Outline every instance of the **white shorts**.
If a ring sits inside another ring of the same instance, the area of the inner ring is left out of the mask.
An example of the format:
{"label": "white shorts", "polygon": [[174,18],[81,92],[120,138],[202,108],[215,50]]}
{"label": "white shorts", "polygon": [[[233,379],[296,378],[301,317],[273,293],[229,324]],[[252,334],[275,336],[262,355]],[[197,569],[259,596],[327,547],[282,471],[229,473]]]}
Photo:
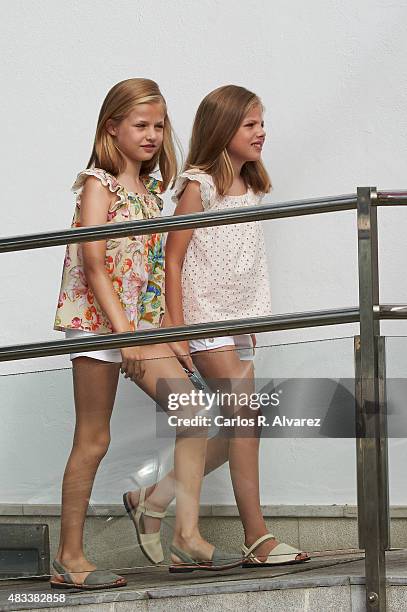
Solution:
{"label": "white shorts", "polygon": [[[241,360],[253,360],[254,356],[254,349],[252,339],[250,334],[243,334],[239,335],[192,340],[189,343],[191,353],[198,351],[203,351],[211,349],[218,349],[227,346],[234,346]],[[120,349],[109,349],[107,350],[86,351],[77,353],[70,353],[70,361],[78,357],[87,357],[107,362],[122,363],[122,357]],[[65,335],[66,339],[82,337],[89,337],[89,335],[99,335],[93,332],[77,329],[65,329]]]}
{"label": "white shorts", "polygon": [[[122,362],[122,358],[120,349],[111,349],[107,350],[101,350],[85,352],[74,353],[70,354],[71,361],[78,357],[87,357],[103,361],[109,362],[120,363]],[[66,339],[69,339],[81,337],[86,337],[98,335],[96,333],[79,329],[65,329],[65,335]]]}
{"label": "white shorts", "polygon": [[250,334],[241,334],[241,335],[218,337],[193,340],[189,341],[190,351],[191,353],[199,351],[203,351],[211,349],[219,349],[226,346],[234,346],[238,353],[239,358],[242,360],[253,360],[254,356],[254,349],[252,339]]}

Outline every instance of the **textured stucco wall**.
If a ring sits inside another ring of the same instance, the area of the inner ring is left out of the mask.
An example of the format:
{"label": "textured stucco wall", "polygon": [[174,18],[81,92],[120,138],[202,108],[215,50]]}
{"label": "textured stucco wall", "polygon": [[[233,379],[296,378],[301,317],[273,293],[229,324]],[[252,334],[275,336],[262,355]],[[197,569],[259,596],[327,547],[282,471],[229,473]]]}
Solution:
{"label": "textured stucco wall", "polygon": [[[265,102],[268,137],[264,157],[275,187],[267,201],[273,202],[354,191],[356,185],[375,184],[382,188],[405,188],[406,130],[406,4],[389,0],[287,2],[215,0],[164,2],[94,0],[65,2],[16,0],[3,12],[0,41],[2,90],[1,113],[2,236],[68,227],[74,205],[68,187],[88,159],[99,106],[109,86],[129,76],[148,76],[158,81],[166,97],[175,129],[185,149],[195,108],[204,94],[223,83],[238,83],[256,91]],[[69,372],[0,378],[3,426],[0,430],[0,502],[57,501],[59,483],[72,431],[72,405]],[[357,302],[355,214],[348,213],[266,222],[274,313],[352,306]],[[263,503],[355,503],[354,441],[266,442],[262,444]],[[1,255],[0,338],[1,345],[59,337],[52,327],[64,248]],[[404,233],[407,210],[380,210],[381,302],[407,302],[407,288],[403,267],[407,254]],[[128,450],[146,436],[147,429],[140,430],[140,421],[153,433],[153,417],[134,415],[135,391],[126,385],[121,391],[122,406],[114,416],[115,447],[105,461],[104,472],[107,478],[95,492],[98,501],[115,501],[106,482],[132,464]],[[333,344],[322,347],[317,360],[311,344],[299,361],[294,375],[305,375],[307,360],[314,361],[313,376],[321,376],[329,359],[348,375],[352,372],[351,348],[338,352]],[[357,325],[274,334],[263,338],[264,343],[323,338],[355,334]],[[402,469],[407,453],[403,440],[392,446],[392,503],[407,503]],[[203,500],[230,503],[233,499],[226,472],[207,481]],[[0,365],[1,374],[69,365],[66,357]],[[281,361],[293,368],[295,348],[277,352],[279,360],[258,359],[261,373],[275,376]],[[403,340],[391,348],[402,377]],[[383,332],[405,334],[406,324],[386,322]],[[167,197],[166,213],[172,210]]]}

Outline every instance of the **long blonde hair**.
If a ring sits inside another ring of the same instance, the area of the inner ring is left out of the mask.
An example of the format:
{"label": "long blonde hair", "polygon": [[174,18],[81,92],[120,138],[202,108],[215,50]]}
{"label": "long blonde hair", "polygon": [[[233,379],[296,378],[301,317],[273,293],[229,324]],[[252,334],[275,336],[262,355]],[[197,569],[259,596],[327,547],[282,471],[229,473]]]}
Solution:
{"label": "long blonde hair", "polygon": [[159,167],[162,178],[162,190],[164,191],[175,178],[177,174],[177,162],[174,145],[174,137],[170,120],[167,113],[166,103],[157,84],[152,80],[141,78],[133,78],[119,82],[111,88],[103,102],[98,119],[93,149],[87,167],[95,166],[103,169],[115,176],[121,173],[125,167],[125,159],[115,144],[114,137],[106,130],[106,123],[109,119],[120,121],[130,113],[136,105],[148,103],[160,103],[163,107],[165,115],[164,122],[163,141],[162,145],[152,159],[142,163],[140,175],[148,175]]}
{"label": "long blonde hair", "polygon": [[[261,101],[256,94],[242,87],[234,85],[227,85],[218,88],[207,95],[200,104],[196,113],[191,136],[189,152],[185,164],[185,170],[195,168],[211,175],[213,179],[219,194],[224,195],[233,182],[234,174],[232,164],[226,148],[241,124],[246,114],[256,105],[262,106]],[[261,160],[247,162],[242,166],[241,175],[247,186],[251,187],[255,193],[261,192],[265,193],[271,190],[271,182],[269,176]]]}

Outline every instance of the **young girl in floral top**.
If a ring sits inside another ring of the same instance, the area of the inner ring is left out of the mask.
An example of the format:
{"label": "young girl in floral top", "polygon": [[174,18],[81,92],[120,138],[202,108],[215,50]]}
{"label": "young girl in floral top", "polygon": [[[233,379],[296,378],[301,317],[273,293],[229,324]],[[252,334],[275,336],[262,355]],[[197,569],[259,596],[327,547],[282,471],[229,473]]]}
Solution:
{"label": "young girl in floral top", "polygon": [[[163,312],[162,295],[164,280],[164,267],[163,238],[162,234],[153,234],[149,236],[126,237],[118,239],[108,239],[106,243],[105,268],[128,319],[131,329],[159,326],[160,318]],[[77,244],[67,245],[62,282],[54,329],[65,331],[68,338],[80,336],[75,330],[104,334],[113,332],[112,324],[96,300],[84,274],[82,247]],[[146,219],[159,216],[162,209],[162,201],[158,195],[161,188],[160,182],[156,179],[146,176],[141,179],[146,193],[133,193],[120,184],[116,178],[101,168],[92,167],[80,172],[72,188],[78,194],[72,227],[81,227],[81,208],[82,192],[89,176],[94,177],[115,196],[108,208],[106,224],[141,219]],[[117,361],[121,361],[120,350],[109,354],[117,356]]]}
{"label": "young girl in floral top", "polygon": [[[65,471],[62,490],[61,532],[59,548],[53,565],[56,573],[50,582],[54,588],[73,587],[88,589],[125,586],[125,579],[110,572],[97,571],[83,553],[83,529],[89,498],[97,469],[109,446],[109,427],[120,370],[163,407],[167,407],[168,397],[157,382],[161,378],[182,380],[187,391],[193,388],[181,366],[168,345],[147,345],[102,351],[80,352],[72,355],[76,424],[73,446]],[[130,79],[117,84],[109,91],[100,111],[94,146],[88,168],[79,174],[73,188],[78,193],[73,226],[89,226],[152,218],[160,215],[162,203],[158,193],[167,187],[177,172],[171,128],[164,99],[156,83],[146,79]],[[162,293],[164,279],[162,235],[154,234],[71,244],[67,249],[55,325],[56,329],[65,331],[67,338],[100,334],[129,332],[148,327],[158,327],[163,310]],[[172,547],[181,553],[173,560],[177,563],[185,559],[204,560],[206,568],[221,569],[229,565],[218,562],[222,554],[200,536],[198,525],[199,499],[205,458],[206,437],[177,438],[173,463],[177,482],[177,512]],[[165,513],[145,499],[145,490],[140,490],[124,501],[135,526],[141,547],[157,563],[163,558],[158,534],[144,533],[143,516],[164,517]],[[159,165],[163,184],[148,175]]]}
{"label": "young girl in floral top", "polygon": [[[166,249],[166,308],[165,321],[168,326],[270,315],[271,311],[270,294],[264,241],[261,224],[257,222],[225,225],[169,233]],[[185,171],[180,175],[175,187],[176,214],[198,213],[203,211],[255,206],[270,189],[270,180],[260,158],[265,138],[262,103],[256,95],[242,87],[228,85],[211,92],[201,103],[196,114]],[[256,567],[307,561],[308,555],[287,544],[277,542],[266,526],[260,507],[258,458],[259,448],[259,428],[255,426],[232,429],[228,438],[221,434],[209,439],[205,470],[207,474],[228,460],[235,495],[245,534],[242,552],[246,559],[245,566]],[[214,391],[234,392],[247,397],[255,391],[253,359],[255,335],[243,334],[178,343],[174,348],[181,363],[191,370],[196,366]],[[173,473],[158,482],[153,496],[165,495],[168,504],[173,493]],[[253,411],[247,406],[235,405],[234,416],[253,419]]]}

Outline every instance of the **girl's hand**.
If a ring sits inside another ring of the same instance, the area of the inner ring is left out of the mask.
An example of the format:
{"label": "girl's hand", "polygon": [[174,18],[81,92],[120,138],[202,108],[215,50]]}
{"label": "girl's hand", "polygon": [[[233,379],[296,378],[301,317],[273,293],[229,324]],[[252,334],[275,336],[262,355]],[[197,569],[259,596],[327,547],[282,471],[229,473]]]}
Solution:
{"label": "girl's hand", "polygon": [[195,371],[195,367],[192,360],[191,356],[189,353],[189,345],[188,341],[182,341],[180,342],[175,342],[169,343],[170,348],[172,349],[178,360],[182,366],[190,371]]}
{"label": "girl's hand", "polygon": [[123,347],[120,349],[122,356],[121,373],[123,373],[125,378],[129,378],[136,383],[144,377],[145,369],[144,361],[146,357],[143,351],[143,347]]}

